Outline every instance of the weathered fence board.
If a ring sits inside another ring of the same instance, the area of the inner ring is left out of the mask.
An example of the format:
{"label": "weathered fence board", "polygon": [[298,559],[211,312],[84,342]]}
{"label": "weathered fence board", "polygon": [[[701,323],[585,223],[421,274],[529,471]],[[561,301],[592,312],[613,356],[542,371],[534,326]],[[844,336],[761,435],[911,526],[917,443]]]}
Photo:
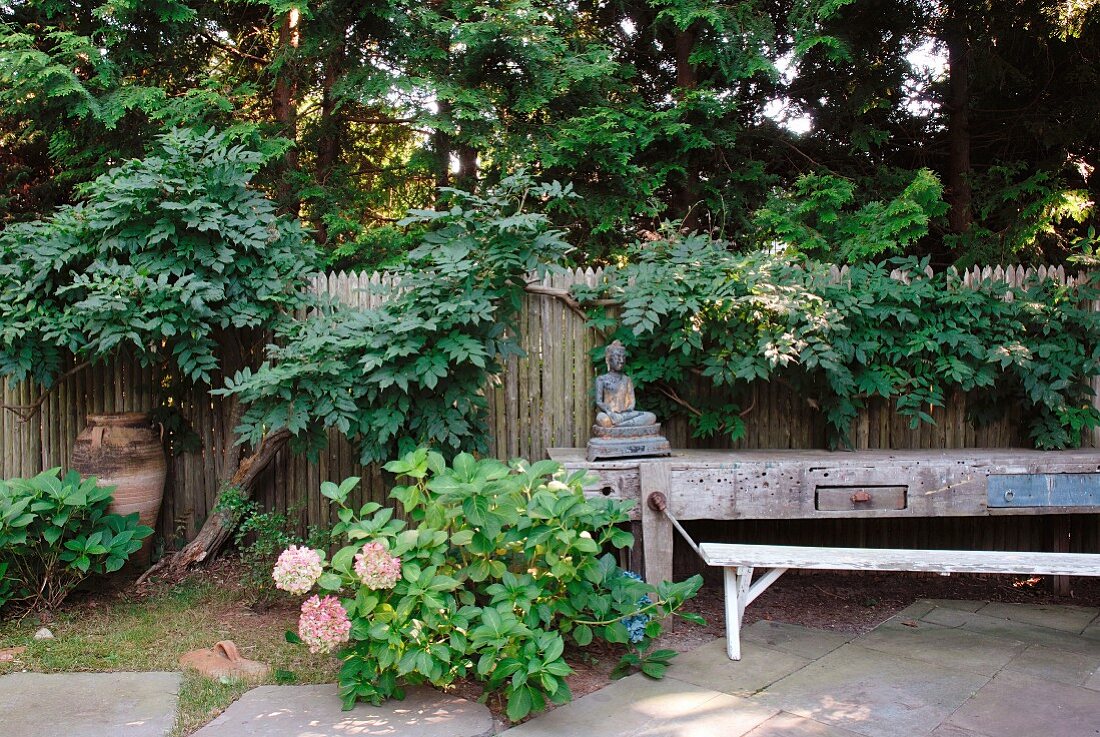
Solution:
{"label": "weathered fence board", "polygon": [[[548,447],[583,446],[593,417],[589,400],[596,371],[590,356],[602,339],[558,299],[544,295],[529,295],[520,323],[526,358],[510,358],[505,372],[487,385],[491,454],[501,458],[543,458]],[[708,523],[745,541],[815,544],[908,544],[914,547],[980,546],[1024,549],[1050,545],[1055,535],[1071,534],[1072,550],[1100,550],[1100,526],[1094,517],[1075,517],[1054,530],[1049,519],[941,520],[874,520],[872,526],[853,520]],[[147,411],[152,407],[161,376],[128,357],[112,365],[99,365],[64,381],[31,422],[21,422],[11,412],[0,412],[0,477],[26,476],[53,466],[67,467],[74,440],[89,413],[109,411]],[[159,528],[172,545],[193,534],[204,521],[216,496],[224,459],[215,451],[229,432],[216,400],[200,393],[183,399],[179,410],[202,438],[203,448],[173,458]],[[308,525],[327,523],[330,509],[318,492],[319,482],[357,475],[365,479],[354,502],[386,501],[386,479],[378,467],[362,467],[351,444],[334,432],[318,464],[282,452],[262,479],[257,498],[266,506],[282,510],[299,506]],[[912,429],[883,402],[871,403],[854,424],[852,440],[858,449],[1002,447],[1027,444],[1012,416],[979,429],[967,422],[965,397],[955,397],[932,412],[937,424]],[[733,447],[792,449],[824,447],[825,431],[823,419],[805,400],[781,384],[756,384],[745,401],[747,432]],[[340,273],[315,277],[312,288],[349,304],[364,307],[378,306],[397,285],[390,275]],[[664,424],[673,447],[724,448],[731,445],[721,438],[702,441],[691,438],[686,421],[676,419]],[[963,273],[966,284],[999,275],[1012,284],[1024,284],[1048,271],[1016,268],[998,271],[988,267]],[[543,285],[564,289],[578,282],[594,285],[602,278],[599,270],[588,269],[557,273],[544,279]],[[36,397],[33,387],[4,385],[1,396],[4,404],[28,404]],[[1075,279],[1061,270],[1051,270],[1057,280]],[[841,279],[848,271],[841,267],[834,275]]]}

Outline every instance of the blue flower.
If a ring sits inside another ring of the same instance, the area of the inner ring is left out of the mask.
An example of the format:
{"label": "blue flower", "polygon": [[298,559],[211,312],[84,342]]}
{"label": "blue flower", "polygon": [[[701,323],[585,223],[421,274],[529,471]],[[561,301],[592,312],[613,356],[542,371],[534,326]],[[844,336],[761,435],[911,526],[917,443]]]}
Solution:
{"label": "blue flower", "polygon": [[[645,627],[652,617],[648,614],[640,613],[623,618],[621,621],[628,631],[629,640],[632,644],[636,644],[642,641],[645,637]],[[638,581],[643,581],[642,577],[633,571],[628,571],[624,570],[622,573],[623,577]],[[648,596],[641,596],[636,603],[636,606],[641,607],[647,606],[651,603]]]}

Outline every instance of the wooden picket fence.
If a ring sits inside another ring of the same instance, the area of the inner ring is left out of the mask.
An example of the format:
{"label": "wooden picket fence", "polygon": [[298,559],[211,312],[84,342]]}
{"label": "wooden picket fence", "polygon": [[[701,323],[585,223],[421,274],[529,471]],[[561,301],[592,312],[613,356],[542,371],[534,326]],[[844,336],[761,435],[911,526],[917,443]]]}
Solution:
{"label": "wooden picket fence", "polygon": [[[548,447],[585,445],[592,420],[591,397],[596,368],[591,357],[601,339],[562,300],[546,295],[529,294],[520,321],[525,358],[510,358],[506,370],[486,387],[490,408],[491,453],[500,458],[543,458]],[[90,413],[151,410],[160,376],[129,359],[94,367],[64,381],[30,422],[22,422],[10,412],[0,413],[0,477],[28,476],[53,466],[67,466],[75,438]],[[845,521],[803,525],[776,522],[724,523],[708,529],[715,535],[734,535],[743,541],[866,543],[880,536],[896,545],[967,547],[977,539],[987,546],[1043,548],[1055,529],[1045,519],[1004,518],[995,520]],[[158,530],[171,546],[193,535],[212,508],[222,473],[220,456],[212,452],[229,433],[210,397],[196,393],[179,408],[202,440],[202,448],[173,458]],[[359,500],[386,501],[386,480],[378,466],[362,467],[354,448],[334,431],[328,447],[315,464],[288,452],[281,453],[262,479],[256,498],[269,509],[300,509],[304,524],[329,524],[329,507],[317,491],[321,481],[362,476]],[[900,448],[1010,447],[1027,444],[1012,416],[979,428],[967,422],[965,397],[956,397],[932,413],[937,423],[914,428],[883,403],[873,404],[858,417],[852,436],[856,448]],[[785,385],[757,383],[745,401],[747,432],[734,448],[821,448],[825,443],[825,424],[817,411]],[[316,277],[314,290],[363,308],[377,305],[394,286],[390,276],[340,273]],[[1060,267],[1048,269],[986,267],[964,273],[967,283],[990,278],[1020,285],[1037,278],[1053,278],[1065,284],[1077,278]],[[1072,524],[1075,549],[1100,549],[1100,526],[1095,515],[1083,520],[1059,523],[1057,530]],[[674,419],[664,425],[673,447],[730,447],[722,438],[702,442],[692,439],[685,421]],[[598,284],[602,272],[588,269],[561,272],[545,278],[543,285],[566,290],[575,283]],[[3,404],[28,404],[37,397],[34,387],[3,387]],[[846,269],[835,269],[834,274],[841,279]]]}

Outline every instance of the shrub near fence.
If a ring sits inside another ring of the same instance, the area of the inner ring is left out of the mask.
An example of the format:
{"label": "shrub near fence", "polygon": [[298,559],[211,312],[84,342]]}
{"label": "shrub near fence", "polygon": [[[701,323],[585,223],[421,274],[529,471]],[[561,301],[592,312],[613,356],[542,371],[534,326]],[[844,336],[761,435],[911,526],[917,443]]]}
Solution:
{"label": "shrub near fence", "polygon": [[[548,447],[584,445],[592,419],[590,400],[595,371],[590,355],[602,340],[561,300],[551,296],[528,294],[522,321],[525,358],[509,360],[507,371],[488,386],[492,453],[499,458],[543,458]],[[69,378],[46,400],[39,414],[25,424],[8,411],[0,415],[0,477],[31,476],[54,466],[67,467],[74,439],[90,413],[150,410],[159,377],[131,360],[98,366]],[[995,520],[947,520],[907,530],[850,525],[840,521],[812,529],[797,525],[780,529],[773,522],[730,523],[743,541],[809,539],[829,535],[834,542],[858,542],[881,534],[886,539],[901,534],[922,546],[958,539],[983,541],[990,546],[1043,547],[1057,520],[1012,518]],[[882,404],[871,404],[856,420],[851,439],[856,448],[918,448],[1009,447],[1027,443],[1011,416],[979,428],[966,421],[966,397],[957,397],[931,412],[937,423],[910,429],[909,421]],[[330,524],[329,507],[317,491],[322,481],[361,476],[364,480],[355,502],[386,501],[386,482],[379,467],[361,467],[356,451],[335,432],[316,464],[283,451],[265,475],[255,498],[267,507],[283,510],[305,497],[306,524]],[[783,385],[756,384],[745,401],[747,432],[732,448],[819,448],[825,445],[825,425],[817,411]],[[172,458],[158,532],[179,541],[194,534],[215,502],[221,458],[200,448]],[[313,289],[355,306],[376,306],[393,284],[385,275],[338,273],[316,277]],[[230,431],[219,420],[211,398],[200,394],[182,400],[180,409],[207,449]],[[991,278],[1019,285],[1036,278],[1075,279],[1062,269],[984,268],[965,273],[968,283]],[[664,425],[673,447],[730,447],[724,440],[699,441],[691,438],[685,422],[675,418]],[[542,285],[566,290],[575,283],[597,284],[602,272],[589,269],[563,272],[546,278]],[[1074,549],[1097,545],[1097,526],[1095,518],[1075,521]],[[36,399],[32,387],[3,386],[3,404],[27,404]],[[987,523],[996,526],[996,532],[973,526]]]}

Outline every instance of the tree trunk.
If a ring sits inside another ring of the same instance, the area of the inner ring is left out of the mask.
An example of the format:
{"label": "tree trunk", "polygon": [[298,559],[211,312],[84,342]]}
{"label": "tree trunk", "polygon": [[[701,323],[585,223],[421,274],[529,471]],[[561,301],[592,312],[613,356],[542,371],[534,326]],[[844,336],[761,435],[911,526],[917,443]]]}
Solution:
{"label": "tree trunk", "polygon": [[[697,230],[699,219],[696,206],[700,198],[699,189],[700,175],[691,150],[682,152],[684,169],[683,181],[674,193],[673,209],[682,220],[682,229],[690,231]],[[677,30],[675,38],[676,84],[676,98],[682,103],[687,93],[698,85],[698,71],[691,61],[691,55],[695,47],[699,26],[697,21],[682,30]]]}
{"label": "tree trunk", "polygon": [[[175,574],[181,573],[191,566],[216,555],[229,539],[233,532],[237,521],[232,515],[220,510],[221,491],[219,493],[213,512],[208,516],[196,537],[179,552],[170,558],[167,567]],[[223,487],[236,488],[243,499],[250,497],[256,481],[278,452],[285,447],[291,436],[289,430],[281,429],[268,434],[250,455],[242,460],[231,477],[223,482]]]}
{"label": "tree trunk", "polygon": [[[236,443],[234,430],[240,422],[244,409],[236,396],[229,396],[216,406],[225,430],[225,441],[223,447],[206,449],[212,454],[217,453],[221,456],[216,467],[220,468],[219,492],[212,511],[194,539],[179,552],[165,557],[142,575],[138,582],[167,567],[173,574],[180,574],[194,564],[213,558],[231,537],[237,521],[219,510],[222,490],[232,486],[245,499],[251,496],[255,484],[260,475],[290,439],[289,430],[281,429],[269,433],[251,453],[242,459],[242,446]],[[216,336],[222,360],[221,376],[229,376],[245,366],[254,366],[259,362],[265,335],[259,331],[233,331],[222,331]]]}
{"label": "tree trunk", "polygon": [[968,232],[972,222],[970,174],[971,170],[970,153],[969,109],[970,98],[969,75],[971,53],[965,3],[954,0],[948,4],[947,15],[944,20],[943,38],[948,50],[949,96],[947,101],[948,119],[949,152],[946,193],[950,207],[948,218],[951,232],[957,234]]}
{"label": "tree trunk", "polygon": [[300,15],[298,9],[290,9],[282,19],[278,34],[280,54],[284,57],[276,79],[272,99],[272,109],[275,122],[279,124],[280,134],[294,143],[285,153],[278,179],[277,196],[280,212],[297,217],[300,211],[300,199],[296,196],[291,174],[298,169],[297,132],[297,107],[298,87],[293,70],[291,56],[300,43]]}
{"label": "tree trunk", "polygon": [[[452,148],[451,136],[444,130],[437,128],[432,135],[432,143],[435,160],[435,188],[449,187],[451,183],[450,172]],[[440,100],[438,104],[440,121],[450,122],[453,105],[449,100]],[[441,196],[437,191],[437,203],[441,202]]]}
{"label": "tree trunk", "polygon": [[676,84],[680,91],[678,96],[682,97],[683,91],[695,88],[698,83],[697,70],[691,63],[690,58],[695,46],[698,29],[698,23],[693,23],[683,30],[678,30],[675,37],[676,71]]}
{"label": "tree trunk", "polygon": [[469,192],[476,192],[478,177],[478,152],[476,148],[465,144],[460,144],[456,147],[459,169],[456,179],[457,186]]}
{"label": "tree trunk", "polygon": [[[322,88],[321,113],[319,124],[320,139],[318,143],[316,166],[316,180],[323,187],[328,185],[332,177],[333,170],[339,161],[342,147],[343,124],[338,113],[334,92],[335,86],[344,73],[345,58],[344,29],[340,28],[340,38],[335,43],[326,61]],[[322,219],[318,218],[315,224],[316,239],[319,244],[325,244],[328,240],[327,228]]]}

